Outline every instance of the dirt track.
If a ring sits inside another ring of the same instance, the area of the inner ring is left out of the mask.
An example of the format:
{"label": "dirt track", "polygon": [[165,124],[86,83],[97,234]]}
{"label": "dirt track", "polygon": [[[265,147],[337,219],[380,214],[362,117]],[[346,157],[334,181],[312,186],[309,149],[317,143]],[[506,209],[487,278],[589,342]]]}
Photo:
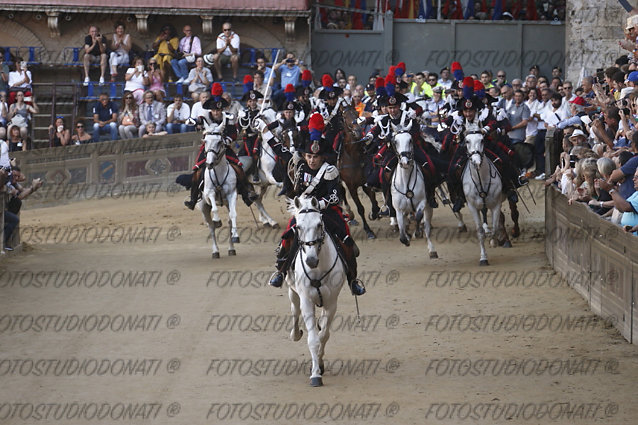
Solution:
{"label": "dirt track", "polygon": [[[546,265],[540,233],[544,208],[541,199],[531,214],[521,212],[523,236],[511,249],[488,249],[491,267],[478,268],[478,245],[466,236],[457,237],[451,212],[441,207],[434,212],[439,260],[429,260],[424,240],[416,240],[406,249],[387,228],[387,220],[372,224],[380,237],[374,241],[360,240],[359,266],[369,291],[359,301],[363,321],[356,323],[354,299],[344,290],[327,350],[324,388],[309,387],[309,353],[304,338],[299,342],[289,341],[288,295],[265,284],[272,270],[278,231],[256,231],[248,208],[240,207],[241,244],[237,245],[238,257],[228,257],[222,242],[222,258],[212,262],[200,213],[185,210],[181,197],[160,193],[150,199],[103,199],[44,209],[24,210],[21,219],[26,251],[1,263],[0,290],[0,424],[93,423],[105,415],[104,423],[167,424],[243,423],[446,424],[478,423],[485,424],[636,424],[638,367],[637,351],[604,321],[593,318],[581,297],[554,276]],[[283,203],[268,197],[268,211],[284,225]]]}

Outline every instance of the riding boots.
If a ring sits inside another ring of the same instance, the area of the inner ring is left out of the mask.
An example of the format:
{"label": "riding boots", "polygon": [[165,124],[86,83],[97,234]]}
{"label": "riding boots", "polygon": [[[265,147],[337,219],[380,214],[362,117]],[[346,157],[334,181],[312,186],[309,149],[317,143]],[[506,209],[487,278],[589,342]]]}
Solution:
{"label": "riding boots", "polygon": [[341,244],[341,247],[343,251],[346,263],[346,273],[348,282],[352,295],[362,295],[367,293],[362,281],[357,278],[357,267],[356,258],[358,249],[354,243],[354,239],[348,236]]}
{"label": "riding boots", "polygon": [[191,189],[190,187],[191,196],[190,200],[185,201],[184,205],[191,210],[194,210],[195,206],[199,199],[200,193],[200,186],[203,180],[204,175],[200,168],[193,173],[192,180]]}
{"label": "riding boots", "polygon": [[277,270],[271,277],[269,283],[271,286],[279,288],[283,283],[287,272],[289,268],[295,252],[297,248],[296,237],[295,239],[293,229],[290,229],[282,235],[282,241],[278,249],[276,263]]}
{"label": "riding boots", "polygon": [[237,180],[237,186],[236,184],[237,191],[241,196],[244,202],[247,206],[251,206],[254,200],[258,199],[258,195],[252,189],[252,185],[248,181],[245,173],[241,167],[235,164],[230,163],[236,174]]}

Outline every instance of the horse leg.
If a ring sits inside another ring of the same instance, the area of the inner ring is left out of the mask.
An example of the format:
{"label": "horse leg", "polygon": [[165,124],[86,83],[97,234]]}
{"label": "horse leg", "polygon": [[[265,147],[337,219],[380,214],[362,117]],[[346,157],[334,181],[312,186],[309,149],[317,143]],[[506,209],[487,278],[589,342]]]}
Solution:
{"label": "horse leg", "polygon": [[303,336],[303,331],[299,327],[299,319],[301,311],[300,308],[300,300],[299,296],[295,290],[289,285],[288,291],[289,297],[291,304],[291,310],[293,323],[293,327],[290,334],[290,338],[294,341],[298,341]]}
{"label": "horse leg", "polygon": [[237,216],[236,207],[237,193],[238,192],[234,191],[227,196],[229,215],[229,226],[230,232],[229,245],[229,249],[228,254],[231,256],[236,254],[234,247],[234,243],[239,243],[240,241],[237,230]]}
{"label": "horse leg", "polygon": [[322,314],[320,320],[321,329],[319,332],[320,347],[319,352],[319,366],[322,376],[324,372],[324,363],[323,359],[325,351],[325,346],[330,336],[330,327],[333,319],[336,313],[337,306],[335,301],[334,305],[329,306],[324,306]]}
{"label": "horse leg", "polygon": [[458,233],[463,233],[467,232],[467,227],[463,220],[463,218],[461,212],[459,212],[454,213],[454,214],[457,219],[457,225]]}
{"label": "horse leg", "polygon": [[212,213],[212,218],[213,224],[215,228],[219,228],[223,225],[219,216],[219,212],[217,204],[217,200],[215,198],[215,192],[213,192],[207,197],[210,201],[210,205]]}
{"label": "horse leg", "polygon": [[268,187],[266,186],[260,186],[260,192],[259,196],[254,202],[255,206],[259,212],[259,220],[264,226],[268,226],[274,228],[278,228],[279,226],[277,222],[267,213],[263,205],[263,197]]}
{"label": "horse leg", "polygon": [[519,219],[519,212],[517,207],[517,203],[510,200],[508,200],[509,205],[511,214],[511,218],[514,224],[514,226],[511,232],[511,234],[513,238],[517,238],[520,236]]}
{"label": "horse leg", "polygon": [[[431,258],[438,258],[438,254],[435,248],[431,239],[431,231],[432,227],[431,224],[433,213],[433,208],[426,203],[425,209],[424,220],[425,234],[428,246],[429,256]],[[417,225],[420,225],[420,219],[417,223]],[[418,219],[418,213],[417,216]]]}
{"label": "horse leg", "polygon": [[216,240],[215,229],[216,227],[211,217],[211,207],[208,203],[204,201],[201,205],[202,213],[204,219],[208,226],[210,233],[212,241],[212,259],[220,258],[218,245]]}
{"label": "horse leg", "polygon": [[495,234],[498,236],[497,243],[502,246],[509,249],[512,245],[505,227],[505,215],[501,210],[497,218],[499,218],[498,223],[498,233]]}
{"label": "horse leg", "polygon": [[400,241],[406,246],[410,246],[410,239],[406,231],[406,223],[404,213],[401,211],[397,211],[396,218],[399,231]]}
{"label": "horse leg", "polygon": [[480,252],[481,250],[479,265],[484,266],[489,265],[486,252],[484,243],[485,239],[485,231],[483,227],[483,222],[481,218],[480,213],[474,206],[468,203],[468,208],[469,208],[475,222],[477,229],[477,235],[479,240]]}
{"label": "horse leg", "polygon": [[365,214],[365,210],[359,198],[357,188],[353,185],[348,185],[349,192],[357,208],[357,210],[362,220],[364,229],[366,233],[368,239],[375,239],[376,236],[369,226],[366,220]]}
{"label": "horse leg", "polygon": [[312,366],[310,380],[310,385],[314,387],[321,386],[323,385],[321,371],[319,363],[319,357],[320,341],[316,324],[315,313],[315,307],[313,302],[308,296],[301,299],[300,307],[303,319],[308,333],[307,340],[308,345],[312,360]]}
{"label": "horse leg", "polygon": [[339,195],[343,202],[343,209],[344,211],[348,216],[350,218],[349,223],[350,226],[354,226],[358,225],[358,223],[354,217],[354,214],[348,202],[345,189],[343,185],[344,184],[339,184],[337,190],[339,191]]}
{"label": "horse leg", "polygon": [[364,185],[363,190],[366,194],[370,200],[372,207],[371,213],[370,213],[369,217],[371,220],[375,220],[379,219],[379,213],[380,209],[378,204],[374,190],[370,187]]}

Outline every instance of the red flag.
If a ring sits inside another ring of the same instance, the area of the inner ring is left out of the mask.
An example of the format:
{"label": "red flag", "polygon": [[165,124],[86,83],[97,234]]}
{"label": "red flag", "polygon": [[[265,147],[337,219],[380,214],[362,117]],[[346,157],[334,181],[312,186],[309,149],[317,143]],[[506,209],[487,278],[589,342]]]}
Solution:
{"label": "red flag", "polygon": [[527,4],[527,8],[526,12],[527,16],[527,20],[539,20],[538,15],[536,7],[535,2],[534,0],[528,0]]}
{"label": "red flag", "polygon": [[[463,8],[461,0],[456,0],[456,8],[453,15],[452,19],[463,19]],[[473,0],[469,0],[471,1]]]}

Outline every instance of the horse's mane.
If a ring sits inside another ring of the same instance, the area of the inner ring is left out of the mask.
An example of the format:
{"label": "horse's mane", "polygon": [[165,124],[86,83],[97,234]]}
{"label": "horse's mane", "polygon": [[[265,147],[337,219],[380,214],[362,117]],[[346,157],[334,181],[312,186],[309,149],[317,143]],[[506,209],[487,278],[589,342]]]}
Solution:
{"label": "horse's mane", "polygon": [[289,213],[293,216],[295,216],[298,212],[298,210],[295,205],[294,200],[294,199],[289,198],[285,198],[286,204],[286,208],[288,212]]}

